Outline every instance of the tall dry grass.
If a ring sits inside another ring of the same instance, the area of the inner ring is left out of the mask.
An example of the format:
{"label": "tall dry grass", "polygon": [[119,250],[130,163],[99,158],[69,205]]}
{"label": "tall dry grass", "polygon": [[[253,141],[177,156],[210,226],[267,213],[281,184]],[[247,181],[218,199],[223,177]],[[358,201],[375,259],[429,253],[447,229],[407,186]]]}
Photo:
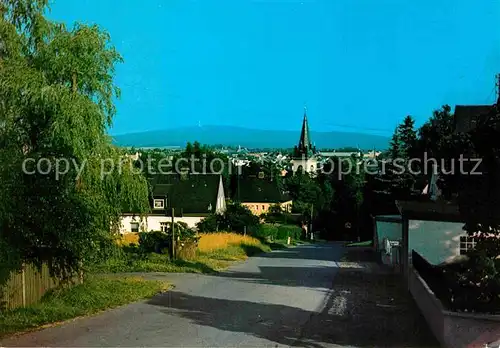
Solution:
{"label": "tall dry grass", "polygon": [[235,245],[239,245],[243,244],[248,245],[260,246],[261,242],[257,239],[253,237],[247,235],[245,236],[240,234],[234,233],[227,233],[221,232],[219,233],[212,233],[202,234],[198,244],[198,250],[201,252],[209,252],[220,249],[224,249],[230,246]]}
{"label": "tall dry grass", "polygon": [[127,246],[131,244],[135,244],[138,245],[139,243],[139,235],[136,233],[126,233],[122,235],[121,235],[119,239],[118,240],[118,244]]}

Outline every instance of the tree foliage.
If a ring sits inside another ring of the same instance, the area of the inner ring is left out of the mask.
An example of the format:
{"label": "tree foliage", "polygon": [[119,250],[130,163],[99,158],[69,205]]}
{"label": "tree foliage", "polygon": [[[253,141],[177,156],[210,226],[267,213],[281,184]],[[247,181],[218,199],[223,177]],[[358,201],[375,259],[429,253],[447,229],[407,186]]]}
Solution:
{"label": "tree foliage", "polygon": [[[115,65],[123,60],[111,44],[109,35],[97,27],[77,24],[69,30],[65,25],[49,21],[43,15],[47,4],[47,0],[5,0],[0,7],[0,159],[3,164],[0,170],[2,185],[0,189],[0,240],[18,253],[18,260],[40,264],[47,261],[54,275],[66,277],[80,268],[82,261],[89,259],[113,244],[112,231],[116,231],[122,210],[127,208],[145,211],[148,207],[146,183],[142,176],[135,175],[122,151],[112,146],[106,132],[115,114],[114,98],[119,97],[119,91],[113,82]],[[55,172],[56,164],[65,174],[57,176]],[[102,176],[103,163],[110,165]],[[40,159],[44,166],[35,167]]]}

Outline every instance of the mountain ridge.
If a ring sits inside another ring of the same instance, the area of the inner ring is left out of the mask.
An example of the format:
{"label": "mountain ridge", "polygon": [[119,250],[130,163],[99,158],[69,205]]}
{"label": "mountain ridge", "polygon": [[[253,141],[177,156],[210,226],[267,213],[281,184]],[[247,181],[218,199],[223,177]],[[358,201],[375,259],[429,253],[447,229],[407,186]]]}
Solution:
{"label": "mountain ridge", "polygon": [[[184,146],[188,142],[198,142],[209,145],[220,144],[228,146],[242,146],[252,148],[291,148],[297,144],[300,136],[300,131],[282,130],[267,130],[234,126],[227,126],[207,125],[205,126],[195,126],[137,132],[111,136],[115,145],[122,146],[145,147]],[[365,133],[330,131],[321,132],[315,131],[310,131],[313,144],[319,148],[329,148],[352,147],[358,146],[363,149],[386,149],[389,145],[390,137]]]}

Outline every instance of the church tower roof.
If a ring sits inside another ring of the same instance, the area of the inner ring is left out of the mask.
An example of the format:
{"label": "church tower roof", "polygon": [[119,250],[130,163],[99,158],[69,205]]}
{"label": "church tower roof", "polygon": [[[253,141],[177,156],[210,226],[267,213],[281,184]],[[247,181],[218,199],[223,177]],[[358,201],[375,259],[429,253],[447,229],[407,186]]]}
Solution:
{"label": "church tower roof", "polygon": [[304,106],[304,114],[301,132],[299,143],[296,149],[296,156],[303,156],[310,157],[315,153],[315,149],[312,145],[309,129],[307,117],[307,110]]}

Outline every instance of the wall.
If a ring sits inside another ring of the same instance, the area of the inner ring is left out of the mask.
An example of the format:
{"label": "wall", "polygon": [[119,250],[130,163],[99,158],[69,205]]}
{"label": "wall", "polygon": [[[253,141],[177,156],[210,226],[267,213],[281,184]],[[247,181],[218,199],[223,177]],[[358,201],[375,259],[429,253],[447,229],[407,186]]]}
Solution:
{"label": "wall", "polygon": [[[254,202],[250,203],[246,202],[243,202],[242,205],[248,207],[253,214],[259,216],[264,213],[267,213],[270,207],[276,203],[270,203]],[[288,209],[288,211],[291,211],[292,205],[292,201],[288,201],[286,202],[280,203],[280,206],[284,209]]]}
{"label": "wall", "polygon": [[391,240],[402,240],[402,222],[397,222],[381,221],[376,219],[376,226],[377,240],[378,242],[376,246],[378,252],[383,248],[383,241],[385,237]]}
{"label": "wall", "polygon": [[433,333],[443,347],[449,348],[462,347],[493,347],[492,343],[500,337],[500,316],[451,312],[444,309],[441,303],[415,269],[411,268],[409,274],[409,286],[410,292]]}
{"label": "wall", "polygon": [[[389,255],[385,250],[384,239],[387,238],[392,241],[398,241],[402,242],[402,226],[401,217],[398,215],[390,215],[386,216],[377,216],[375,219],[375,226],[374,245],[375,249],[380,255],[381,262],[390,266],[397,266],[400,262],[400,249],[396,247],[393,247]],[[399,267],[394,270],[399,271]]]}
{"label": "wall", "polygon": [[409,255],[412,249],[416,251],[430,263],[436,265],[449,260],[460,254],[460,236],[467,235],[462,229],[464,223],[434,221],[409,220]]}
{"label": "wall", "polygon": [[[140,222],[140,231],[161,231],[161,222],[170,222],[172,221],[171,217],[163,216],[148,216],[147,218]],[[120,233],[124,233],[131,232],[131,225],[130,225],[132,221],[139,221],[139,217],[132,218],[129,214],[125,216],[122,216],[121,221]],[[190,216],[188,217],[175,217],[173,222],[183,222],[187,224],[190,228],[196,228],[196,224],[201,221],[205,217],[194,217]]]}
{"label": "wall", "polygon": [[267,213],[268,210],[271,205],[270,203],[256,203],[258,202],[246,203],[247,202],[241,204],[249,208],[252,213],[259,216],[264,213]]}

